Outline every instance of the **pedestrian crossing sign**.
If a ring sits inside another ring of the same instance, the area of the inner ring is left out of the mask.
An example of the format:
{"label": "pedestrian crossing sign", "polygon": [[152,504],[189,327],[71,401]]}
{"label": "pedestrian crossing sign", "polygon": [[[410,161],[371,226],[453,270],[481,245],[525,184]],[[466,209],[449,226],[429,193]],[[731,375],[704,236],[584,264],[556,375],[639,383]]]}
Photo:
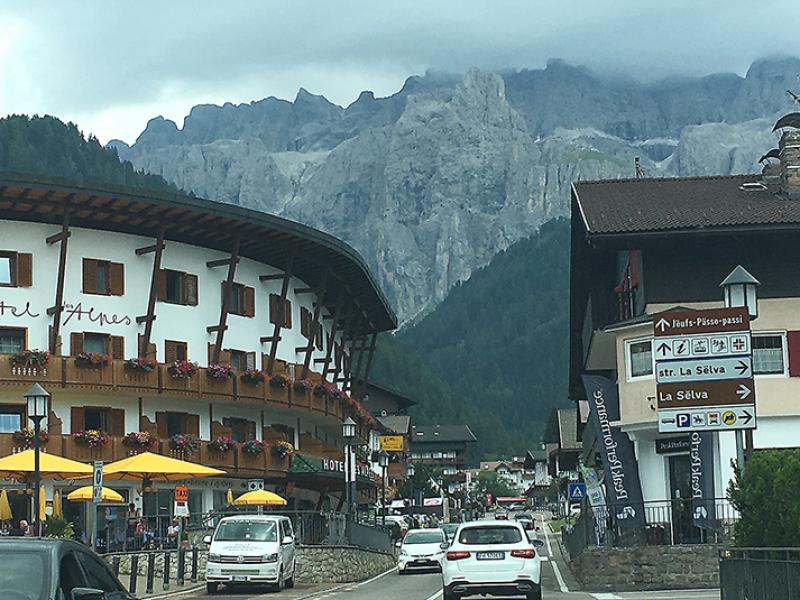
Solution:
{"label": "pedestrian crossing sign", "polygon": [[568,497],[571,502],[578,502],[583,500],[586,496],[586,487],[585,483],[568,483]]}

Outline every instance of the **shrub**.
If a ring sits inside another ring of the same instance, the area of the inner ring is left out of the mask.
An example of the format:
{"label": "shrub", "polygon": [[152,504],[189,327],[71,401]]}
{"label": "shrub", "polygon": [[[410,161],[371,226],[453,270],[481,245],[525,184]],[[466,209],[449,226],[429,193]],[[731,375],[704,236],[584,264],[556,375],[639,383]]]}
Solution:
{"label": "shrub", "polygon": [[44,535],[49,538],[72,539],[74,538],[74,528],[71,522],[62,517],[55,517],[51,515],[47,515],[45,523],[45,530]]}

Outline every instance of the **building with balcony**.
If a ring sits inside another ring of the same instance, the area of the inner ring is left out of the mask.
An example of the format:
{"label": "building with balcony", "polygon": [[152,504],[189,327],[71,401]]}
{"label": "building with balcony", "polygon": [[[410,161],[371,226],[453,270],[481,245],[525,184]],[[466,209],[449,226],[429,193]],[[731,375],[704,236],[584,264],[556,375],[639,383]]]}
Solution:
{"label": "building with balcony", "polygon": [[470,445],[478,441],[468,425],[444,425],[422,426],[412,425],[411,433],[412,455],[413,461],[442,471],[444,475],[453,475],[467,466],[467,452]]}
{"label": "building with balcony", "polygon": [[[142,449],[125,435],[142,431],[153,438],[152,450],[225,470],[228,477],[191,483],[190,510],[195,515],[224,505],[226,489],[242,490],[247,479],[263,479],[298,507],[317,507],[329,494],[336,503],[343,487],[343,475],[318,481],[290,468],[293,459],[282,452],[286,441],[294,448],[294,459],[342,460],[341,421],[350,415],[358,422],[358,437],[366,444],[379,425],[351,393],[367,385],[377,333],[396,327],[395,316],[362,258],[349,246],[327,234],[272,215],[192,197],[122,188],[81,186],[60,181],[0,174],[0,455],[7,455],[25,443],[13,435],[27,424],[23,393],[32,382],[40,382],[51,394],[46,451],[83,461],[113,461]],[[108,442],[98,448],[87,445],[79,434],[90,429],[107,433]],[[154,485],[164,493],[145,512],[167,503],[172,485]],[[219,452],[209,442],[230,437],[238,446]],[[114,484],[140,504],[136,483]],[[240,444],[254,440],[264,444],[264,452],[245,453]]]}
{"label": "building with balcony", "polygon": [[[613,422],[632,439],[645,501],[691,498],[692,469],[688,436],[663,436],[657,432],[653,314],[683,306],[692,310],[724,307],[721,282],[739,264],[761,281],[758,290],[758,318],[752,322],[752,360],[756,392],[757,428],[752,435],[751,452],[762,448],[798,446],[800,375],[800,186],[800,131],[787,131],[781,136],[780,147],[764,160],[777,160],[758,175],[575,182],[572,188],[571,245],[571,341],[570,394],[573,399],[586,399],[581,373],[601,374],[616,382],[619,399],[619,421]],[[714,433],[715,494],[722,498],[732,475],[731,460],[737,458],[734,432]]]}

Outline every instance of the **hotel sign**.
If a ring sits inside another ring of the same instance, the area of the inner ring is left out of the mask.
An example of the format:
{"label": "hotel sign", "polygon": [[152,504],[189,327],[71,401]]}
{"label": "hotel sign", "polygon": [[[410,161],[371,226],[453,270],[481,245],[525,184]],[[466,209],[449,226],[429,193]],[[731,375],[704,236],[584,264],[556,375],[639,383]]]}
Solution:
{"label": "hotel sign", "polygon": [[380,446],[381,450],[388,452],[402,452],[404,449],[404,436],[380,436]]}

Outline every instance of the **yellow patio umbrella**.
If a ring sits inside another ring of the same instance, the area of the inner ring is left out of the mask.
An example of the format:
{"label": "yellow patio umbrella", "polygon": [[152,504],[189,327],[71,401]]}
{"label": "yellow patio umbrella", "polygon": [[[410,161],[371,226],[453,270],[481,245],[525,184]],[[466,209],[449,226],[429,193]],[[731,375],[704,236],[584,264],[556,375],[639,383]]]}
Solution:
{"label": "yellow patio umbrella", "polygon": [[[93,486],[85,486],[75,490],[67,495],[67,500],[74,502],[92,502],[93,498]],[[102,489],[102,502],[109,502],[124,503],[124,497],[112,489],[104,487]]]}
{"label": "yellow patio umbrella", "polygon": [[185,461],[149,452],[144,452],[109,464],[104,467],[104,480],[116,480],[137,481],[141,480],[162,481],[178,481],[188,479],[208,477],[227,474],[224,471]]}
{"label": "yellow patio umbrella", "polygon": [[54,492],[53,500],[52,515],[54,517],[63,518],[63,512],[61,492],[58,490]]}
{"label": "yellow patio umbrella", "polygon": [[235,506],[285,506],[288,501],[275,493],[264,490],[256,490],[254,491],[248,492],[238,497],[233,503]]}
{"label": "yellow patio umbrella", "polygon": [[39,513],[38,518],[40,522],[44,522],[46,519],[46,494],[44,486],[40,486],[39,491]]}
{"label": "yellow patio umbrella", "polygon": [[13,516],[8,498],[7,490],[3,490],[0,493],[0,521],[8,521],[13,520]]}
{"label": "yellow patio umbrella", "polygon": [[[42,479],[55,479],[59,480],[68,479],[91,475],[93,471],[90,465],[61,457],[47,452],[40,452],[40,471]],[[0,478],[23,480],[34,471],[34,450],[30,449],[0,458]]]}
{"label": "yellow patio umbrella", "polygon": [[231,488],[228,488],[227,493],[227,505],[229,506],[233,505],[234,501],[233,492]]}

